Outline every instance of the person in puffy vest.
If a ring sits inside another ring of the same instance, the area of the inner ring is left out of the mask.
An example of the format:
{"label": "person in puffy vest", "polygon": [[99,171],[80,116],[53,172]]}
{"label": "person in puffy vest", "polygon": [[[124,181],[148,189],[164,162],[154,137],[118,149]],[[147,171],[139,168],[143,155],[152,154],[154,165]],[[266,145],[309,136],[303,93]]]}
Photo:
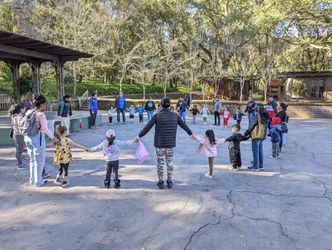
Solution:
{"label": "person in puffy vest", "polygon": [[71,97],[70,95],[66,95],[62,98],[64,99],[60,101],[57,115],[60,117],[61,125],[66,127],[67,129],[67,136],[69,136],[70,132],[70,119],[72,115],[72,109],[70,101]]}
{"label": "person in puffy vest", "polygon": [[176,141],[177,127],[179,126],[183,129],[194,139],[193,133],[180,117],[177,113],[170,111],[171,102],[169,98],[166,97],[161,100],[162,111],[154,115],[151,120],[142,130],[138,135],[138,139],[139,139],[147,134],[153,126],[155,126],[154,147],[155,145],[157,156],[157,170],[159,181],[157,185],[160,189],[164,189],[164,183],[163,176],[165,160],[166,160],[167,170],[167,187],[171,189],[173,185],[172,180],[174,162],[173,159],[174,149],[176,146]]}
{"label": "person in puffy vest", "polygon": [[118,97],[115,100],[115,107],[117,110],[117,122],[120,123],[120,114],[122,114],[122,118],[124,124],[126,120],[125,115],[126,105],[126,101],[125,97],[124,97],[122,92],[120,92]]}
{"label": "person in puffy vest", "polygon": [[269,116],[264,107],[260,106],[257,113],[254,117],[249,127],[246,131],[244,135],[246,136],[250,135],[252,145],[253,159],[253,166],[249,167],[248,169],[256,171],[262,171],[264,170],[263,161],[263,142],[266,138],[267,125],[268,125],[269,120]]}

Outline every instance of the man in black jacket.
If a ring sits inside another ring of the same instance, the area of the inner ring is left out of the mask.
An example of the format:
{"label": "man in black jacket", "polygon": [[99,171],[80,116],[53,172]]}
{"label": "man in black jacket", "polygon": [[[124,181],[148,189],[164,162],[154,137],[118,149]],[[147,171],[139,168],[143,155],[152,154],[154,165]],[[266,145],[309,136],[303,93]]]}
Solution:
{"label": "man in black jacket", "polygon": [[157,184],[160,189],[164,189],[163,173],[164,165],[166,158],[167,172],[167,187],[172,189],[172,182],[173,164],[174,166],[173,159],[174,149],[176,146],[176,139],[177,127],[178,125],[187,132],[189,136],[193,139],[194,135],[190,129],[182,120],[176,113],[170,111],[170,106],[171,104],[169,99],[166,97],[161,100],[162,109],[163,108],[161,112],[154,115],[151,120],[143,129],[138,136],[140,138],[146,135],[155,124],[155,129],[154,146],[156,147],[157,159],[157,170],[159,181]]}

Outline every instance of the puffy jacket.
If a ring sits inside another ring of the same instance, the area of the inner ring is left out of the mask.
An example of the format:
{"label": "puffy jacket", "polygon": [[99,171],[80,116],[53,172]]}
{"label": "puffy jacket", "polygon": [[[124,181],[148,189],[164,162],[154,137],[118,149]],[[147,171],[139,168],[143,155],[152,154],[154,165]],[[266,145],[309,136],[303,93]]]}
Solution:
{"label": "puffy jacket", "polygon": [[61,102],[60,100],[58,112],[58,116],[65,117],[72,116],[72,110],[70,102],[62,100]]}
{"label": "puffy jacket", "polygon": [[124,97],[122,96],[118,96],[115,100],[115,108],[120,109],[125,109],[126,107],[126,101]]}
{"label": "puffy jacket", "polygon": [[159,113],[155,114],[147,125],[143,129],[139,134],[139,137],[142,137],[146,135],[155,124],[155,129],[154,146],[157,148],[172,148],[176,147],[176,139],[177,127],[178,125],[188,133],[188,135],[192,135],[192,131],[190,129],[182,120],[177,114],[168,110],[163,110]]}
{"label": "puffy jacket", "polygon": [[254,108],[255,109],[257,105],[256,105],[255,101],[251,100],[253,101],[248,102],[246,106],[245,112],[251,113],[254,112]]}
{"label": "puffy jacket", "polygon": [[98,100],[96,98],[92,98],[92,96],[89,100],[89,109],[92,111],[97,111],[98,109]]}
{"label": "puffy jacket", "polygon": [[[265,140],[266,138],[266,133],[267,127],[269,120],[269,116],[267,112],[262,112],[264,113],[259,114],[261,119],[260,118],[262,125],[266,126],[265,127],[265,129],[264,136],[260,139]],[[253,119],[249,126],[249,127],[246,131],[244,135],[247,136],[251,134],[251,133],[258,124],[258,115],[255,115]]]}
{"label": "puffy jacket", "polygon": [[153,101],[149,101],[147,102],[146,102],[145,106],[145,110],[148,111],[154,111],[156,108],[155,103]]}

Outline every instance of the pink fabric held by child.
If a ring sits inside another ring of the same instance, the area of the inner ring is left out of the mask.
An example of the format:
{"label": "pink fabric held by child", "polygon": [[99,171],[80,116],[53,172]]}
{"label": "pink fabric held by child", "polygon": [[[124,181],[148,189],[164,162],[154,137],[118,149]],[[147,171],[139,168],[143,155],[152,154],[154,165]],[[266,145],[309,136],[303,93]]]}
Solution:
{"label": "pink fabric held by child", "polygon": [[138,164],[142,164],[147,158],[149,155],[149,153],[142,141],[139,140],[137,144],[136,153],[135,155],[137,160]]}

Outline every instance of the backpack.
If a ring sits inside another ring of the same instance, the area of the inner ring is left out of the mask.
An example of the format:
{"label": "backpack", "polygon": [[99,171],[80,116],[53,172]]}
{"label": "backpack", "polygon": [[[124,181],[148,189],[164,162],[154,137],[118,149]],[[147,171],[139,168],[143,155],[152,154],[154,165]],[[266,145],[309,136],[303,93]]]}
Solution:
{"label": "backpack", "polygon": [[18,127],[19,125],[19,129],[23,135],[25,135],[31,137],[39,133],[39,129],[37,126],[36,112],[34,111],[30,113],[25,115],[19,122]]}
{"label": "backpack", "polygon": [[271,138],[271,142],[276,143],[280,142],[280,134],[279,130],[275,129],[271,129],[270,134]]}
{"label": "backpack", "polygon": [[257,115],[258,121],[258,123],[254,128],[251,133],[251,138],[254,139],[263,139],[265,134],[265,125],[262,124],[260,115]]}

